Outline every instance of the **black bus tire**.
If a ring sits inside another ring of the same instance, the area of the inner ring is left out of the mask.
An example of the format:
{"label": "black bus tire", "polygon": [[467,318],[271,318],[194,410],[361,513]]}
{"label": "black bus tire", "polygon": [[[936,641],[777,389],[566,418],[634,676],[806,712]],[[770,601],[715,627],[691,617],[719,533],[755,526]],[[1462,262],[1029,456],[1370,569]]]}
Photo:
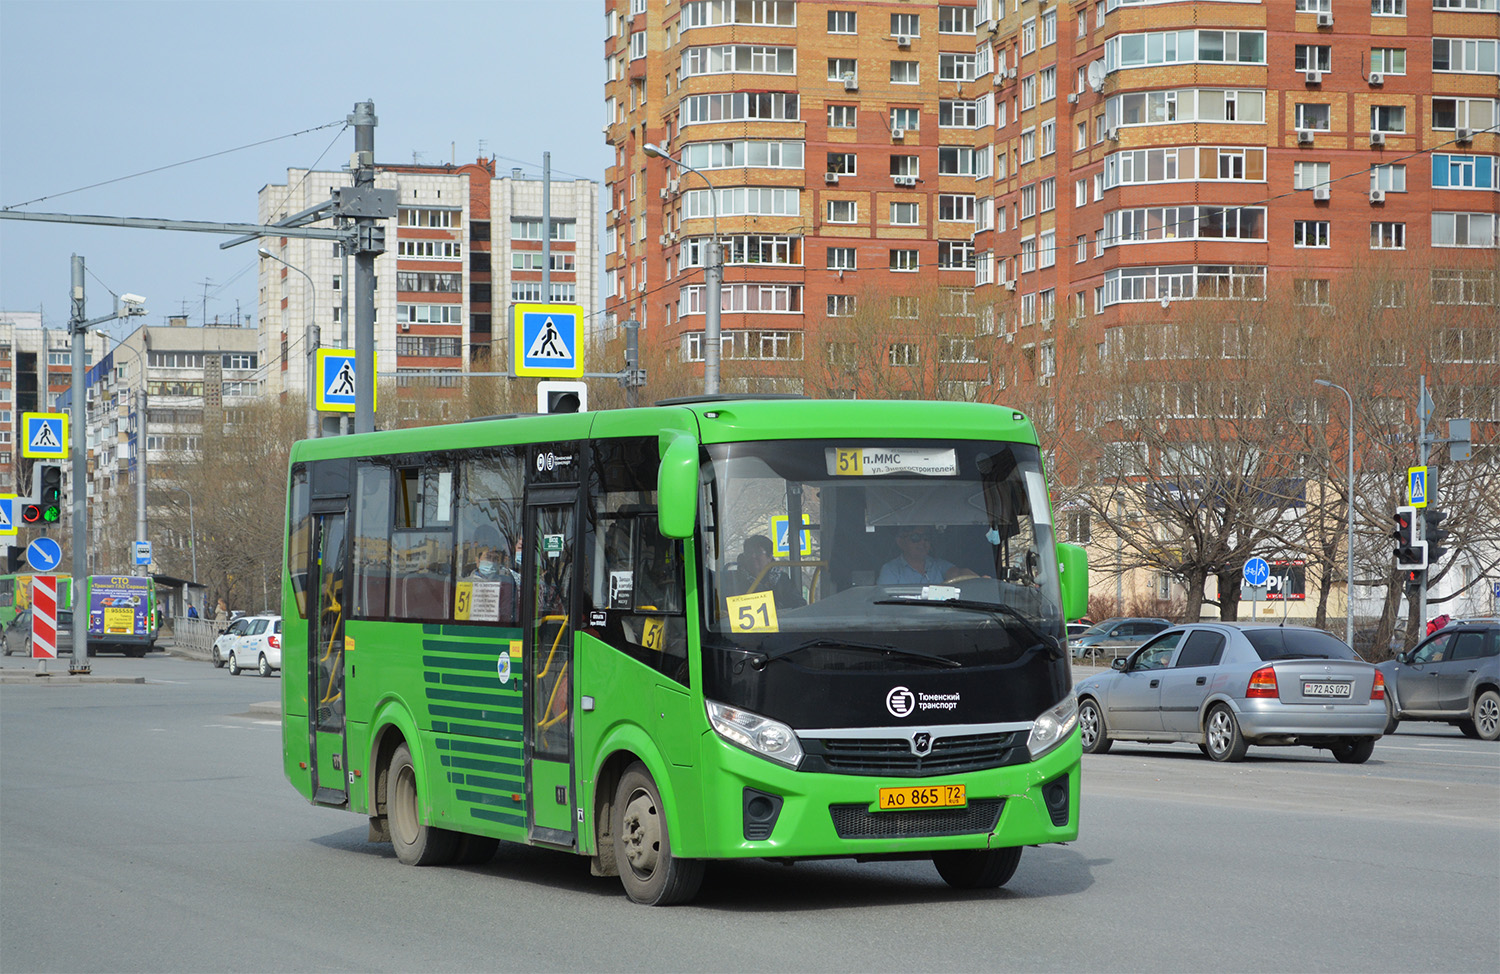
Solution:
{"label": "black bus tire", "polygon": [[998,849],[962,850],[938,853],[933,858],[933,862],[943,880],[951,887],[958,889],[994,889],[1005,885],[1013,876],[1020,860],[1023,849],[1018,846]]}
{"label": "black bus tire", "polygon": [[451,861],[458,846],[458,836],[454,832],[421,823],[421,802],[413,760],[408,745],[402,742],[394,751],[387,775],[387,814],[392,843],[398,859],[406,865],[420,866],[441,865]]}
{"label": "black bus tire", "polygon": [[682,859],[673,855],[663,805],[659,791],[646,767],[638,761],[626,769],[619,782],[612,811],[616,859],[622,884],[632,901],[645,905],[669,905],[687,902],[695,896],[701,885],[705,869],[703,861]]}

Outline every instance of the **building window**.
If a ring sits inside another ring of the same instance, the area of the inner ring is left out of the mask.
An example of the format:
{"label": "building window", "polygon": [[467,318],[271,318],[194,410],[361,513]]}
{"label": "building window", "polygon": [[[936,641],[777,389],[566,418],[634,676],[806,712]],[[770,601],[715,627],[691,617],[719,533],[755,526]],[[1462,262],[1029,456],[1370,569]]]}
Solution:
{"label": "building window", "polygon": [[827,268],[831,270],[846,270],[851,271],[856,270],[856,248],[850,247],[828,247],[827,252]]}
{"label": "building window", "polygon": [[973,6],[967,6],[939,5],[939,11],[938,30],[940,34],[965,34],[970,35],[975,34],[976,12]]}
{"label": "building window", "polygon": [[847,295],[829,294],[827,298],[827,317],[850,317],[856,313],[856,295]]}
{"label": "building window", "polygon": [[912,366],[918,365],[920,361],[919,347],[913,343],[892,343],[888,349],[888,360],[890,365],[895,367]]}
{"label": "building window", "polygon": [[919,84],[919,61],[891,61],[890,66],[890,83],[914,85]]}
{"label": "building window", "polygon": [[1327,248],[1329,244],[1329,221],[1294,221],[1294,247],[1301,248]]}
{"label": "building window", "polygon": [[1299,191],[1312,189],[1317,186],[1327,184],[1330,176],[1330,164],[1326,162],[1294,162],[1294,189]]}
{"label": "building window", "polygon": [[890,18],[890,27],[892,36],[900,36],[915,37],[920,36],[920,18],[918,14],[912,13],[891,13]]}
{"label": "building window", "polygon": [[1401,106],[1378,106],[1371,106],[1370,113],[1370,127],[1372,131],[1399,134],[1406,132],[1405,117],[1405,108]]}
{"label": "building window", "polygon": [[852,58],[828,58],[827,63],[828,69],[827,78],[831,81],[842,81],[848,76],[857,76],[857,60]]}
{"label": "building window", "polygon": [[1296,128],[1320,131],[1330,131],[1331,110],[1328,104],[1298,103],[1295,110]]}
{"label": "building window", "polygon": [[827,32],[831,34],[857,34],[857,15],[855,11],[831,11],[827,12]]}
{"label": "building window", "polygon": [[1496,303],[1496,276],[1494,271],[1479,269],[1433,269],[1430,273],[1430,289],[1433,303],[1443,305],[1492,305]]}
{"label": "building window", "polygon": [[1405,224],[1398,222],[1371,222],[1370,227],[1370,249],[1405,249]]}
{"label": "building window", "polygon": [[1295,279],[1294,283],[1294,299],[1297,304],[1303,306],[1326,306],[1329,302],[1329,279]]}
{"label": "building window", "polygon": [[1406,75],[1406,49],[1386,48],[1373,48],[1370,53],[1370,72],[1392,75]]}
{"label": "building window", "polygon": [[971,129],[976,127],[977,121],[977,102],[948,99],[942,99],[939,103],[939,128],[954,128]]}
{"label": "building window", "polygon": [[829,128],[856,128],[856,107],[851,105],[828,105],[827,110],[827,123]]}
{"label": "building window", "polygon": [[1495,125],[1497,101],[1493,99],[1477,98],[1473,99],[1433,98],[1433,129],[1452,130],[1458,128],[1468,128],[1476,130],[1489,129]]}
{"label": "building window", "polygon": [[1500,45],[1500,41],[1465,38],[1433,38],[1433,72],[1497,74],[1497,49]]}
{"label": "building window", "polygon": [[915,202],[891,202],[890,207],[890,222],[892,226],[916,226],[919,222],[919,204]]}
{"label": "building window", "polygon": [[1372,16],[1406,17],[1406,0],[1371,0]]}
{"label": "building window", "polygon": [[1434,188],[1452,188],[1494,190],[1500,183],[1500,164],[1494,156],[1440,154],[1433,154],[1432,173],[1432,184]]}
{"label": "building window", "polygon": [[920,269],[918,256],[919,252],[914,249],[890,249],[889,254],[889,269],[893,271],[914,272]]}
{"label": "building window", "polygon": [[975,175],[974,149],[969,147],[951,146],[941,146],[938,151],[939,169],[939,175],[956,175],[971,176]]}
{"label": "building window", "polygon": [[975,266],[975,255],[972,241],[940,241],[938,247],[938,269],[957,269],[972,270]]}
{"label": "building window", "polygon": [[842,175],[854,175],[857,170],[857,157],[855,153],[831,152],[827,154],[827,172]]}
{"label": "building window", "polygon": [[940,194],[938,198],[938,220],[943,221],[956,221],[973,223],[975,215],[975,197],[970,194]]}
{"label": "building window", "polygon": [[1371,166],[1370,172],[1370,190],[1379,189],[1388,192],[1406,192],[1406,166],[1402,164],[1382,164]]}
{"label": "building window", "polygon": [[850,200],[829,200],[827,204],[827,211],[826,222],[833,223],[852,224],[857,222],[857,202]]}
{"label": "building window", "polygon": [[1434,212],[1432,216],[1432,247],[1491,248],[1496,247],[1496,215],[1492,213],[1470,212]]}
{"label": "building window", "polygon": [[939,81],[972,82],[976,76],[976,55],[971,53],[939,53]]}
{"label": "building window", "polygon": [[1294,47],[1294,69],[1300,72],[1315,70],[1327,73],[1331,71],[1331,45],[1303,45],[1299,44]]}

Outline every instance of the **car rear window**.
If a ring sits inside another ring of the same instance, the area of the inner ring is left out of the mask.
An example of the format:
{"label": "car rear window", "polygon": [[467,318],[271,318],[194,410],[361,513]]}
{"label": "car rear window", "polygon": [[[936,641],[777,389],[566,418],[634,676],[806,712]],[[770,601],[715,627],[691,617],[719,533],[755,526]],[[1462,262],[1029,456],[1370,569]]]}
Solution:
{"label": "car rear window", "polygon": [[1298,627],[1252,630],[1244,634],[1264,662],[1282,659],[1346,659],[1357,660],[1361,658],[1338,638],[1320,630]]}

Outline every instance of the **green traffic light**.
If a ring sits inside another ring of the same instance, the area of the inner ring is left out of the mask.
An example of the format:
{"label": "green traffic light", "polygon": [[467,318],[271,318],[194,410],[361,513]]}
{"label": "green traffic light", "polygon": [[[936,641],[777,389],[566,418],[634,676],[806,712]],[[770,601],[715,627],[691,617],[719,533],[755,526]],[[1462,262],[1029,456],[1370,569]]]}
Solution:
{"label": "green traffic light", "polygon": [[42,520],[47,523],[57,523],[60,519],[60,507],[56,505],[50,505],[43,508],[42,515]]}

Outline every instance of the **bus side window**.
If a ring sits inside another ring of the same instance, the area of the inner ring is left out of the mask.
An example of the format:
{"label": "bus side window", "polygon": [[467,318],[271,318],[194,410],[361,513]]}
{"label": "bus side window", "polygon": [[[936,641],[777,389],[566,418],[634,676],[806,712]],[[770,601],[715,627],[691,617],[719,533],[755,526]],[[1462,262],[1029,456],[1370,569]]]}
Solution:
{"label": "bus side window", "polygon": [[521,576],[514,556],[521,536],[524,501],[524,465],[520,449],[513,447],[495,447],[473,452],[461,462],[457,513],[459,582],[449,616],[456,621],[497,623],[504,626],[519,626]]}
{"label": "bus side window", "polygon": [[353,603],[351,615],[357,618],[385,618],[388,614],[390,578],[391,508],[391,471],[388,467],[362,463],[358,470],[353,542]]}
{"label": "bus side window", "polygon": [[288,534],[286,545],[287,570],[300,618],[306,618],[307,604],[307,590],[312,526],[310,514],[310,492],[306,464],[298,464],[291,470]]}
{"label": "bus side window", "polygon": [[452,522],[452,469],[435,465],[399,468],[396,472],[395,522],[391,540],[391,593],[390,616],[397,619],[425,620],[448,619],[453,601],[454,546]]}

